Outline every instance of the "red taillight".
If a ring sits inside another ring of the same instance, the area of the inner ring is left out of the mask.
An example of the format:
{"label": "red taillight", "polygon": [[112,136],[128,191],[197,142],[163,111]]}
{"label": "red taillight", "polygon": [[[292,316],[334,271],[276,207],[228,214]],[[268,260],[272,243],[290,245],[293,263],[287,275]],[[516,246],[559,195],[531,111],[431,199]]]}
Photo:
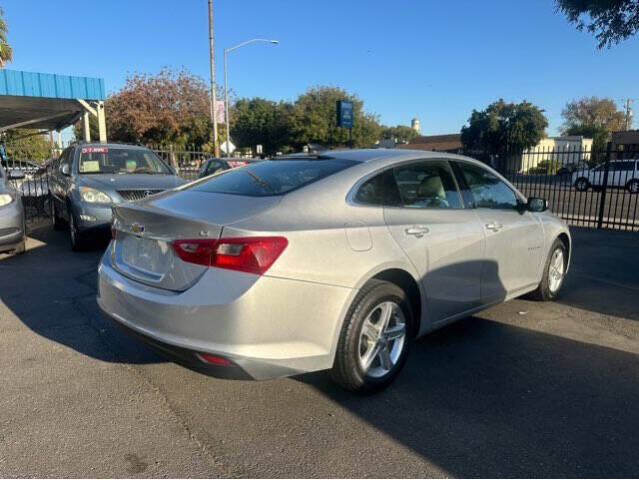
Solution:
{"label": "red taillight", "polygon": [[203,362],[215,365],[222,366],[231,366],[232,364],[230,361],[222,357],[206,353],[198,353],[197,355]]}
{"label": "red taillight", "polygon": [[287,238],[281,237],[235,237],[237,238],[209,239],[192,239],[174,240],[172,244],[175,252],[183,261],[208,266],[241,271],[260,275],[265,273],[282,253],[288,244]]}

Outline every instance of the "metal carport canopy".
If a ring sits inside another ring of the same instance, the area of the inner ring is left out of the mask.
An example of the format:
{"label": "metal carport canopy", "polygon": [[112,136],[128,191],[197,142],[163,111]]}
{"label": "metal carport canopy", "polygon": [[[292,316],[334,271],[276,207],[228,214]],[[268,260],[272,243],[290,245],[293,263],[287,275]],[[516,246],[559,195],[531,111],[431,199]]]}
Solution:
{"label": "metal carport canopy", "polygon": [[0,131],[21,127],[50,130],[60,130],[75,123],[82,117],[85,123],[85,138],[88,134],[88,115],[93,114],[99,119],[100,141],[106,141],[106,128],[104,118],[104,107],[105,91],[103,79],[0,69]]}

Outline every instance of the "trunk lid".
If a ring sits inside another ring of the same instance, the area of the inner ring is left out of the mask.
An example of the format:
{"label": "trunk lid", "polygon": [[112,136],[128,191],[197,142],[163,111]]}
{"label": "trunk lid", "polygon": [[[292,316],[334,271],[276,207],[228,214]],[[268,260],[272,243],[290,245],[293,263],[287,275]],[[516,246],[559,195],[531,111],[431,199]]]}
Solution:
{"label": "trunk lid", "polygon": [[112,250],[112,263],[119,272],[132,279],[148,285],[174,291],[183,291],[195,284],[209,267],[194,264],[182,261],[174,252],[171,242],[176,239],[220,238],[224,226],[258,214],[271,208],[279,202],[279,197],[258,198],[184,190],[160,195],[156,198],[114,206],[113,211],[114,225],[117,231]]}

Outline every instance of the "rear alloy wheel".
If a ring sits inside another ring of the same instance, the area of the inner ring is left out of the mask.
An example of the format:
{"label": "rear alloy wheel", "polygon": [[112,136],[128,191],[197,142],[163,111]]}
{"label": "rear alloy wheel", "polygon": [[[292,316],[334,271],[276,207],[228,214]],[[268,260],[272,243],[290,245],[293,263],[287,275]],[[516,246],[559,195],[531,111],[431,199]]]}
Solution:
{"label": "rear alloy wheel", "polygon": [[579,191],[585,191],[590,187],[590,183],[587,178],[582,177],[576,180],[574,184],[576,190]]}
{"label": "rear alloy wheel", "polygon": [[545,301],[553,300],[557,295],[563,283],[567,269],[568,259],[566,247],[560,239],[556,239],[553,244],[548,257],[544,266],[543,277],[537,289],[530,296],[536,300]]}
{"label": "rear alloy wheel", "polygon": [[383,389],[393,381],[405,363],[411,338],[413,323],[412,311],[405,293],[401,288],[389,282],[375,280],[368,283],[355,298],[344,324],[339,342],[333,369],[331,373],[334,380],[348,390],[365,393],[369,393]]}
{"label": "rear alloy wheel", "polygon": [[626,187],[629,192],[635,194],[639,193],[639,180],[636,179],[632,179],[634,180],[629,181]]}

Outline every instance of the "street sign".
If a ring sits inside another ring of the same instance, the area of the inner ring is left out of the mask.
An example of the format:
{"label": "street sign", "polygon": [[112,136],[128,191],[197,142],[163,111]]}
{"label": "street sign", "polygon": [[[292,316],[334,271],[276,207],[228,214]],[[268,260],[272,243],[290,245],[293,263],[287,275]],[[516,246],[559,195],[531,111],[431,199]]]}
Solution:
{"label": "street sign", "polygon": [[353,129],[353,102],[344,100],[340,100],[335,103],[337,103],[337,125],[344,128]]}
{"label": "street sign", "polygon": [[229,140],[228,144],[230,147],[230,152],[228,150],[227,147],[227,142],[225,141],[220,145],[220,149],[225,153],[228,153],[226,152],[232,153],[236,150],[236,146],[231,142]]}

